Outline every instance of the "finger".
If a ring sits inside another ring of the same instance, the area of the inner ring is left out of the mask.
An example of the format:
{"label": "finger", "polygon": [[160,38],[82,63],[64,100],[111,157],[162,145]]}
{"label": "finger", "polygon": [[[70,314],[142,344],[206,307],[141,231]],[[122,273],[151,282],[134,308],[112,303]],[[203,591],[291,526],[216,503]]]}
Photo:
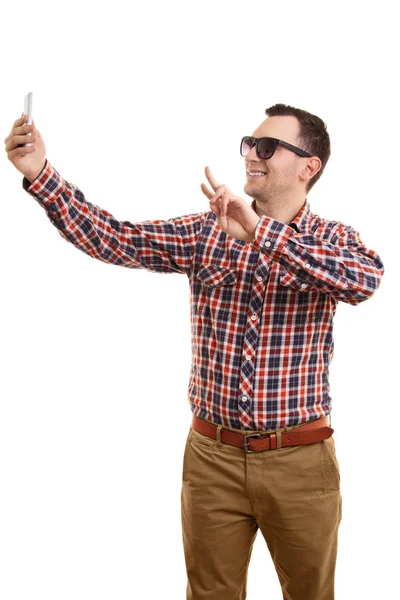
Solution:
{"label": "finger", "polygon": [[22,157],[28,154],[32,153],[36,151],[36,147],[34,146],[30,146],[32,147],[20,147],[10,151],[7,153],[8,159],[12,162],[16,157],[20,156]]}
{"label": "finger", "polygon": [[216,210],[216,203],[210,199],[209,202],[209,206],[211,211],[215,212]]}
{"label": "finger", "polygon": [[225,194],[220,198],[219,211],[219,219],[221,227],[225,230],[227,226],[227,207],[229,200],[229,194]]}
{"label": "finger", "polygon": [[231,197],[227,194],[223,194],[222,198],[221,199],[221,216],[226,218],[228,205],[230,198]]}
{"label": "finger", "polygon": [[6,151],[9,151],[14,149],[15,148],[20,147],[24,147],[23,144],[32,142],[35,136],[31,136],[27,137],[27,135],[19,135],[21,136],[14,135],[14,136],[7,138],[5,147]]}
{"label": "finger", "polygon": [[[20,134],[26,131],[22,127],[27,127],[26,123],[24,126],[25,121],[27,121],[27,115],[23,115],[23,116],[15,121],[13,126],[8,136],[5,138],[4,143],[7,144],[10,139],[17,134]],[[35,129],[34,123],[32,120],[33,129]]]}
{"label": "finger", "polygon": [[205,168],[205,174],[214,191],[218,190],[217,189],[220,185],[212,174],[211,171],[207,165]]}
{"label": "finger", "polygon": [[[12,137],[8,142],[5,147],[5,149],[8,153],[17,149],[21,149],[28,150],[36,144],[38,140],[37,136],[33,134],[32,136],[27,136],[25,135]],[[30,146],[25,145],[30,143]]]}
{"label": "finger", "polygon": [[213,201],[210,200],[210,210],[215,213],[218,218],[219,218],[220,214],[220,198],[217,198]]}
{"label": "finger", "polygon": [[219,199],[222,195],[226,193],[226,189],[225,186],[220,186],[217,190],[217,191],[212,197],[210,200],[210,203],[214,202]]}
{"label": "finger", "polygon": [[215,212],[213,213],[217,214],[217,208],[215,203],[211,203],[211,200],[209,205],[210,211]]}
{"label": "finger", "polygon": [[202,183],[201,185],[201,189],[204,194],[205,194],[207,198],[211,199],[212,198],[214,194],[208,189],[206,185]]}

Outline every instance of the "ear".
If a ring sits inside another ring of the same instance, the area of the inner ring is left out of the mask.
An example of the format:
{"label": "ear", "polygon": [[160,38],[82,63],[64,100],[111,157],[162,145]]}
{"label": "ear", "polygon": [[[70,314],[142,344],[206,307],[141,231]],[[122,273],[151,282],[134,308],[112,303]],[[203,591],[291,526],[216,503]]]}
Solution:
{"label": "ear", "polygon": [[314,156],[308,159],[305,168],[301,171],[299,175],[302,180],[307,181],[311,179],[321,169],[322,165],[321,161],[318,157]]}

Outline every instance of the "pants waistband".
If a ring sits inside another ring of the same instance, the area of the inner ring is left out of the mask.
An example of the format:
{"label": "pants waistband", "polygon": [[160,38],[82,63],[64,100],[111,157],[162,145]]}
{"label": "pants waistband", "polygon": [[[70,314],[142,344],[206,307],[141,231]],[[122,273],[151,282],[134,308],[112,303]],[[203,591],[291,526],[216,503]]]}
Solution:
{"label": "pants waistband", "polygon": [[252,433],[247,432],[239,433],[233,431],[220,425],[216,424],[193,415],[192,420],[192,428],[206,436],[211,438],[217,440],[218,444],[226,444],[236,446],[243,449],[247,452],[257,452],[267,450],[279,449],[286,446],[298,445],[318,442],[328,438],[332,435],[334,431],[328,424],[330,420],[329,416],[325,416],[315,420],[299,425],[282,428],[268,432],[263,431]]}

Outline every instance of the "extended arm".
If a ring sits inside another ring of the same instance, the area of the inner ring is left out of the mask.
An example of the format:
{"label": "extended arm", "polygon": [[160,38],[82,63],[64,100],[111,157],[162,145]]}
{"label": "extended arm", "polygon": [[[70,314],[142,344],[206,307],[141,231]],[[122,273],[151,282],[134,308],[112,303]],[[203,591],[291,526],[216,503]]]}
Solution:
{"label": "extended arm", "polygon": [[167,220],[157,220],[140,222],[120,221],[107,211],[87,201],[82,191],[76,186],[64,180],[56,170],[47,161],[44,169],[32,183],[24,177],[23,187],[45,210],[48,217],[62,237],[87,254],[101,261],[130,268],[141,268],[162,273],[174,272],[188,274],[191,264],[197,239],[206,213],[191,214]]}

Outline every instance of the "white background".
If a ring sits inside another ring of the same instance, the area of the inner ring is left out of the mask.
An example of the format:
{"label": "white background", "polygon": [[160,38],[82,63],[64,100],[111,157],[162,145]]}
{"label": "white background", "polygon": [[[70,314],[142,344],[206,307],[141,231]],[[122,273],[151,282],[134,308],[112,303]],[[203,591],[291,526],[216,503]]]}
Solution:
{"label": "white background", "polygon": [[[335,353],[331,368],[332,421],[341,473],[343,508],[336,573],[336,595],[339,600],[396,596],[399,524],[396,482],[399,467],[398,388],[398,227],[399,97],[397,85],[399,47],[393,3],[246,2],[184,1],[135,3],[125,2],[18,2],[2,14],[0,128],[3,141],[23,110],[23,98],[31,90],[34,94],[34,120],[45,141],[48,159],[65,179],[79,186],[87,199],[112,213],[117,219],[135,221],[174,217],[208,210],[208,201],[199,188],[208,164],[217,179],[244,197],[244,162],[239,153],[239,140],[265,120],[264,108],[281,101],[319,115],[328,125],[333,153],[321,179],[308,195],[312,212],[357,228],[365,244],[378,252],[387,270],[375,296],[356,307],[340,302],[335,319]],[[189,286],[186,276],[158,274],[112,266],[93,259],[64,241],[37,202],[22,189],[22,176],[2,153],[0,163],[2,287],[1,300],[0,507],[0,597],[5,600],[185,598],[186,575],[181,534],[180,501],[183,452],[191,418],[187,396],[190,368]],[[259,531],[248,571],[248,599],[283,597],[266,544]]]}

